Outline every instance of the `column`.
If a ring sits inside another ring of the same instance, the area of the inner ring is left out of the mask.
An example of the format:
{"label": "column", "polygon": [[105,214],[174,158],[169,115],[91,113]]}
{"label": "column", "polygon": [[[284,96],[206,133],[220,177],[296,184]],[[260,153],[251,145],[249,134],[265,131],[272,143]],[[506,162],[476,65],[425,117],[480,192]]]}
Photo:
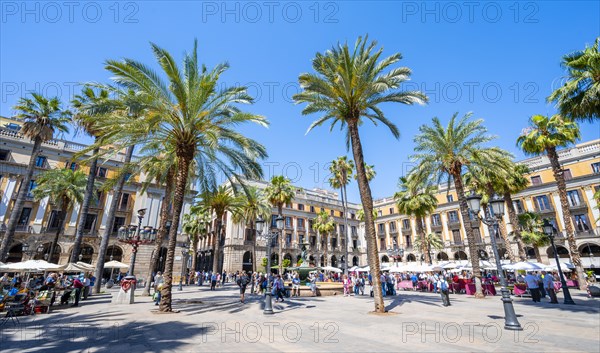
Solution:
{"label": "column", "polygon": [[2,194],[2,198],[0,204],[0,223],[8,222],[7,212],[9,204],[16,186],[17,182],[17,178],[13,176],[9,176],[9,179],[6,187]]}
{"label": "column", "polygon": [[592,187],[590,186],[586,186],[583,191],[585,195],[585,198],[587,201],[588,206],[592,213],[592,220],[589,221],[593,224],[594,220],[596,220],[600,219],[600,211],[596,202],[594,198],[593,197],[594,191]]}
{"label": "column", "polygon": [[451,241],[450,231],[449,231],[447,223],[448,219],[447,214],[447,212],[441,212],[440,215],[440,219],[442,223],[442,239],[444,242]]}
{"label": "column", "polygon": [[146,215],[144,219],[145,220],[146,226],[150,226],[151,221],[153,217],[156,217],[156,214],[154,212],[153,205],[155,202],[154,203],[154,198],[150,195],[148,204],[147,211]]}
{"label": "column", "polygon": [[566,224],[563,216],[562,209],[560,202],[560,199],[558,193],[551,193],[550,195],[553,201],[556,215],[558,221],[559,227],[562,227],[565,231],[566,233]]}
{"label": "column", "polygon": [[76,227],[78,217],[81,206],[79,203],[75,203],[72,208],[72,210],[70,220],[68,225],[70,226],[68,227]]}
{"label": "column", "polygon": [[38,207],[34,220],[33,224],[33,228],[35,233],[39,233],[41,232],[42,224],[46,210],[48,205],[49,197],[46,197],[40,201]]}
{"label": "column", "polygon": [[106,223],[107,223],[110,205],[114,196],[114,192],[111,192],[106,194],[105,202],[104,204],[103,211],[103,215],[100,227],[100,230],[104,230],[106,227]]}
{"label": "column", "polygon": [[149,205],[147,193],[142,194],[138,192],[136,192],[133,210],[134,214],[138,212],[136,211],[143,208],[148,208]]}

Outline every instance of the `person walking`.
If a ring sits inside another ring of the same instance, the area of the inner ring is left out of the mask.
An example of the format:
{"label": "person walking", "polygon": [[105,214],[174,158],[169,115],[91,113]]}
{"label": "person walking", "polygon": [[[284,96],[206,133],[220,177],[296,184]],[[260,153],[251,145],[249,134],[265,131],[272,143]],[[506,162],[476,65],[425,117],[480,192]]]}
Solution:
{"label": "person walking", "polygon": [[539,286],[538,277],[533,274],[530,271],[525,277],[525,281],[529,290],[530,290],[531,295],[534,302],[540,302],[540,293]]}
{"label": "person walking", "polygon": [[282,302],[284,302],[283,291],[284,293],[283,279],[282,281],[281,275],[277,275],[277,276],[274,281],[273,286],[273,290],[276,297],[276,302],[278,302],[280,298]]}
{"label": "person walking", "polygon": [[250,280],[248,276],[245,271],[242,271],[242,275],[237,278],[236,282],[238,285],[240,289],[240,303],[244,303],[245,298],[245,294],[246,288]]}
{"label": "person walking", "polygon": [[449,286],[447,281],[445,277],[441,275],[440,275],[437,280],[436,285],[440,293],[442,300],[443,306],[447,307],[451,305],[450,303],[449,294]]}
{"label": "person walking", "polygon": [[159,305],[161,298],[161,290],[163,286],[164,282],[164,279],[161,271],[157,271],[157,272],[154,278],[154,291],[155,289],[154,298],[155,305]]}
{"label": "person walking", "polygon": [[543,280],[543,286],[545,289],[550,298],[550,303],[553,304],[558,304],[556,293],[554,286],[554,279],[552,274],[551,273],[547,273],[544,271],[541,273],[544,275]]}
{"label": "person walking", "polygon": [[216,289],[217,281],[217,275],[216,273],[212,273],[211,277],[211,285],[210,290],[214,290]]}
{"label": "person walking", "polygon": [[75,277],[72,284],[75,291],[75,297],[74,299],[75,301],[73,305],[70,306],[74,307],[78,307],[81,294],[82,290],[84,287],[83,283],[80,281],[78,277]]}

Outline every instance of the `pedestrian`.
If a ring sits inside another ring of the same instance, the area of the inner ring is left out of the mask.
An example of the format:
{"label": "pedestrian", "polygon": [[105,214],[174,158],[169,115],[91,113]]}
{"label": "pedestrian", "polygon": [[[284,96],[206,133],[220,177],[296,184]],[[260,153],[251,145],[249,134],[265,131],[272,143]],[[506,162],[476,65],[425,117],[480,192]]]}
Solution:
{"label": "pedestrian", "polygon": [[157,271],[157,272],[154,278],[154,291],[155,289],[154,297],[155,305],[159,305],[159,304],[161,297],[161,293],[160,293],[164,283],[164,279],[161,271]]}
{"label": "pedestrian", "polygon": [[544,275],[543,282],[543,286],[545,289],[550,298],[550,303],[554,304],[558,304],[556,293],[554,286],[554,281],[553,276],[551,273],[547,273],[544,271],[541,273]]}
{"label": "pedestrian", "polygon": [[248,276],[245,271],[242,271],[242,275],[237,278],[236,282],[238,285],[240,289],[240,303],[244,303],[245,298],[245,294],[246,288],[250,280]]}
{"label": "pedestrian", "polygon": [[283,295],[284,291],[283,281],[281,277],[281,275],[277,275],[274,281],[273,286],[273,293],[276,297],[276,302],[278,302],[280,298],[283,303],[284,299]]}
{"label": "pedestrian", "polygon": [[297,296],[295,297],[299,297],[300,291],[300,282],[299,275],[296,273],[293,278],[292,281],[292,297]]}
{"label": "pedestrian", "polygon": [[540,296],[541,298],[545,298],[546,297],[546,293],[543,280],[545,272],[544,270],[543,272],[535,274],[538,279],[538,287],[540,291]]}
{"label": "pedestrian", "polygon": [[78,307],[82,289],[84,288],[83,284],[78,277],[75,277],[72,284],[75,291],[75,301],[73,305],[70,306],[74,307]]}
{"label": "pedestrian", "polygon": [[316,293],[317,288],[316,283],[317,280],[316,276],[315,276],[311,274],[310,281],[310,287],[312,294],[313,297],[317,296],[317,291]]}
{"label": "pedestrian", "polygon": [[82,282],[83,286],[82,291],[83,299],[81,300],[85,300],[87,299],[90,286],[90,281],[89,276],[88,274],[84,274],[82,278]]}
{"label": "pedestrian", "polygon": [[452,305],[450,304],[449,293],[449,286],[447,281],[445,277],[440,275],[438,279],[436,284],[441,296],[443,305],[444,306],[446,307]]}
{"label": "pedestrian", "polygon": [[211,285],[210,290],[215,290],[216,288],[218,277],[216,273],[212,273],[211,278]]}
{"label": "pedestrian", "polygon": [[533,274],[531,272],[526,275],[524,279],[531,294],[533,302],[540,302],[540,293],[539,286],[538,277]]}

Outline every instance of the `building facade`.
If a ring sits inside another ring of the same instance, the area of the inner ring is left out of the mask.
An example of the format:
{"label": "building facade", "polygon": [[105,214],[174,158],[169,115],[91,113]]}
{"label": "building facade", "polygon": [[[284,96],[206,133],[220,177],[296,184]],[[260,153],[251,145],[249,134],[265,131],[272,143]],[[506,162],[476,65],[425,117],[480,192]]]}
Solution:
{"label": "building facade", "polygon": [[[589,268],[600,268],[600,215],[597,204],[593,197],[594,192],[600,188],[600,140],[594,140],[560,151],[559,160],[563,168],[567,186],[567,193],[577,245],[584,267]],[[473,228],[479,252],[484,259],[493,256],[489,228],[474,217],[465,222],[462,218],[455,189],[440,184],[437,196],[439,206],[425,221],[425,232],[430,233],[437,233],[444,243],[444,248],[440,250],[432,250],[432,261],[459,260],[467,259],[469,252],[465,231],[465,225]],[[528,188],[520,193],[513,195],[514,207],[517,213],[534,212],[549,220],[559,232],[556,240],[558,256],[568,261],[569,249],[566,242],[563,215],[556,184],[548,158],[543,155],[518,162],[527,166],[531,172],[527,175],[530,181]],[[401,261],[423,261],[423,254],[413,246],[416,235],[416,219],[400,214],[392,197],[373,201],[377,215],[376,226],[381,262],[392,262],[386,250],[391,247],[394,241],[406,251]],[[547,246],[540,249],[542,259],[546,264],[554,256],[552,248]],[[506,213],[503,220],[505,234],[510,234],[516,225],[511,224]],[[530,246],[525,246],[528,258],[535,259],[534,249]],[[518,255],[516,243],[512,242],[511,249],[514,254]],[[499,240],[500,256],[505,258],[505,252]]]}
{"label": "building facade", "polygon": [[[29,259],[45,259],[53,263],[64,264],[70,260],[79,216],[80,205],[76,204],[69,210],[65,220],[64,231],[53,254],[49,254],[51,244],[58,229],[59,211],[48,198],[37,201],[30,192],[36,187],[35,178],[41,173],[50,169],[60,168],[81,169],[88,175],[90,169],[78,160],[73,158],[74,154],[84,149],[86,145],[60,139],[52,140],[42,144],[40,155],[36,157],[34,175],[29,185],[22,185],[22,179],[25,174],[31,156],[33,143],[19,132],[21,121],[14,119],[0,117],[0,237],[3,235],[20,187],[27,187],[29,192],[23,209],[19,217],[15,237],[10,247],[8,262],[16,262]],[[117,236],[120,226],[138,225],[137,210],[145,208],[146,214],[142,222],[142,226],[156,229],[159,225],[159,214],[164,196],[164,189],[159,185],[154,184],[147,188],[146,193],[140,193],[145,174],[131,176],[126,183],[120,196],[105,261],[116,260],[129,264],[131,256],[131,246],[118,241]],[[108,209],[113,197],[113,191],[98,191],[85,220],[84,233],[80,256],[81,261],[96,265],[101,237],[105,232],[108,218]],[[109,159],[99,161],[96,173],[96,179],[100,184],[116,175],[118,169],[122,167],[125,153],[119,152]],[[154,245],[141,245],[136,260],[137,275],[142,276],[149,264]],[[159,260],[159,269],[163,269],[166,258],[166,239]],[[179,273],[182,261],[175,261],[175,273]],[[191,199],[187,199],[184,209],[184,213],[188,212]],[[188,240],[182,234],[178,242],[183,245]],[[27,250],[23,251],[24,244]]]}
{"label": "building facade", "polygon": [[[283,239],[283,259],[288,259],[293,267],[300,260],[301,244],[306,244],[309,261],[311,265],[323,266],[325,265],[343,268],[346,259],[344,249],[346,245],[344,213],[337,193],[321,189],[307,190],[297,187],[295,196],[290,204],[284,206],[283,211],[284,222]],[[256,270],[263,272],[262,259],[267,257],[266,241],[258,237],[256,244],[256,259],[253,258],[254,238],[253,232],[249,225],[234,222],[230,214],[226,213],[223,232],[225,236],[221,248],[220,258],[222,262],[221,268],[226,271],[252,270],[256,264]],[[356,215],[361,206],[353,203],[348,203],[348,209],[345,216],[348,224],[348,267],[366,265],[366,244]],[[313,230],[313,221],[321,210],[327,212],[332,218],[335,223],[335,231],[327,237],[327,241],[322,235]],[[212,269],[212,244],[210,238],[204,238],[199,245],[200,260],[199,269]],[[271,231],[275,231],[275,220],[277,213],[277,209],[273,207],[271,220],[265,220]],[[264,189],[269,183],[258,181],[248,181],[249,185]],[[272,260],[279,263],[278,245],[273,245],[272,250]],[[325,252],[327,248],[327,262],[325,262]],[[273,244],[279,244],[277,239]]]}

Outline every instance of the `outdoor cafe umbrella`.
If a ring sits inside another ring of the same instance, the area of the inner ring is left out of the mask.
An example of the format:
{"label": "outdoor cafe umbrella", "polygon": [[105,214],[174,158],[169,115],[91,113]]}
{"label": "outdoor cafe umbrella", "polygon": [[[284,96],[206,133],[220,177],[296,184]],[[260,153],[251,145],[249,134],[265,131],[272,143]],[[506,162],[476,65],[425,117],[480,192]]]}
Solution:
{"label": "outdoor cafe umbrella", "polygon": [[127,264],[114,260],[106,263],[105,262],[104,268],[117,269],[122,269],[129,268],[129,264],[128,266]]}
{"label": "outdoor cafe umbrella", "polygon": [[69,263],[61,270],[68,273],[71,272],[86,272],[90,270],[78,264],[80,263]]}
{"label": "outdoor cafe umbrella", "polygon": [[335,267],[329,266],[326,266],[319,268],[326,271],[336,272],[340,273],[343,271],[340,269]]}
{"label": "outdoor cafe umbrella", "polygon": [[28,260],[26,261],[6,264],[1,267],[0,266],[0,270],[5,270],[17,272],[45,271],[48,270],[57,270],[62,268],[63,266],[55,264],[42,260]]}
{"label": "outdoor cafe umbrella", "polygon": [[[564,272],[571,272],[571,270],[575,269],[575,267],[572,263],[566,262],[561,262],[561,270]],[[550,265],[545,267],[545,270],[548,271],[557,271],[558,269],[556,263]]]}
{"label": "outdoor cafe umbrella", "polygon": [[519,262],[511,264],[505,265],[502,267],[506,270],[516,270],[535,271],[543,270],[546,266],[542,264],[535,262],[529,262],[525,261],[523,262]]}
{"label": "outdoor cafe umbrella", "polygon": [[80,261],[76,263],[79,266],[85,269],[87,270],[85,271],[95,271],[95,267],[90,264]]}

